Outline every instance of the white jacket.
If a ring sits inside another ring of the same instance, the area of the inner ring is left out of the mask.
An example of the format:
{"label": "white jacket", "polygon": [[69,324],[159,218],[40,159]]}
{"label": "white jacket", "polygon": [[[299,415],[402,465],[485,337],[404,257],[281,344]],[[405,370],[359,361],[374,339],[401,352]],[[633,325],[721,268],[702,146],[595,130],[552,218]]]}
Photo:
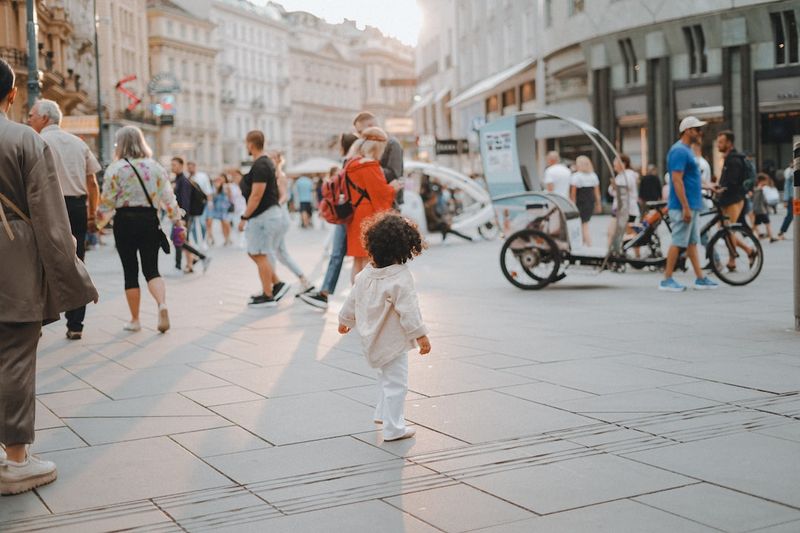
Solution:
{"label": "white jacket", "polygon": [[417,338],[427,335],[428,331],[422,320],[412,275],[406,265],[393,265],[383,268],[378,268],[368,265],[357,276],[353,287],[339,315],[340,324],[356,329],[361,337],[363,347],[370,366],[377,368],[384,366],[400,355],[415,347]]}

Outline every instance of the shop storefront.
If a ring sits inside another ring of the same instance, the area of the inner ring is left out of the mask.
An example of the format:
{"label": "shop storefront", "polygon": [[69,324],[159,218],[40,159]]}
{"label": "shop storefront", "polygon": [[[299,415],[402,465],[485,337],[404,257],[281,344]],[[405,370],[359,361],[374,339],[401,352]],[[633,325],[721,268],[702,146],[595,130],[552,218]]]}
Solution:
{"label": "shop storefront", "polygon": [[615,95],[614,102],[614,109],[616,125],[616,146],[617,150],[628,155],[634,168],[645,170],[648,163],[647,150],[647,98],[644,89],[635,93],[624,93]]}
{"label": "shop storefront", "polygon": [[723,92],[719,79],[712,80],[697,80],[675,81],[675,106],[677,118],[676,124],[688,116],[694,116],[708,123],[704,130],[702,151],[704,156],[712,166],[712,172],[714,176],[720,176],[722,168],[722,159],[716,147],[716,138],[719,132],[725,130],[724,121]]}
{"label": "shop storefront", "polygon": [[800,142],[800,66],[756,72],[756,84],[759,118],[759,156],[760,168],[768,170],[772,173],[777,170],[783,169],[791,163],[793,142]]}

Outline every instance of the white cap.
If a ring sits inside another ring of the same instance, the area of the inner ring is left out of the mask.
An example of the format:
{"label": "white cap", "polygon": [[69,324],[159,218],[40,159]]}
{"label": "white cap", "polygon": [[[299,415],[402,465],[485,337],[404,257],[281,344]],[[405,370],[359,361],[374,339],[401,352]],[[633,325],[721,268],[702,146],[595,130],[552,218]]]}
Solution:
{"label": "white cap", "polygon": [[700,120],[693,116],[688,116],[681,121],[679,127],[679,132],[682,133],[686,130],[692,128],[698,128],[706,125],[708,123]]}

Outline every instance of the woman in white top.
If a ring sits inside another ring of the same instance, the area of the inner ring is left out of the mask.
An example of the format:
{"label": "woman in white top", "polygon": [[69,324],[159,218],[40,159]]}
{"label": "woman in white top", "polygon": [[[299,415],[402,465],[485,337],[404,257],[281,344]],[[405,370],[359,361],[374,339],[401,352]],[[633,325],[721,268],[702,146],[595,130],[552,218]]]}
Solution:
{"label": "woman in white top", "polygon": [[[631,164],[630,157],[625,154],[621,154],[614,161],[614,169],[617,173],[615,180],[617,187],[624,187],[627,199],[628,211],[627,223],[630,231],[631,224],[635,222],[640,215],[640,209],[638,201],[638,183],[639,177],[638,173],[631,169]],[[608,193],[613,198],[612,209],[612,219],[608,231],[608,242],[610,247],[615,231],[617,222],[616,219],[618,207],[618,201],[615,188],[609,184]]]}
{"label": "woman in white top", "polygon": [[588,247],[592,245],[591,240],[589,225],[593,213],[599,213],[601,208],[600,187],[600,182],[598,177],[593,168],[591,160],[585,156],[578,156],[575,163],[577,172],[573,173],[571,179],[570,198],[576,205],[580,214],[582,225],[582,230],[583,244]]}

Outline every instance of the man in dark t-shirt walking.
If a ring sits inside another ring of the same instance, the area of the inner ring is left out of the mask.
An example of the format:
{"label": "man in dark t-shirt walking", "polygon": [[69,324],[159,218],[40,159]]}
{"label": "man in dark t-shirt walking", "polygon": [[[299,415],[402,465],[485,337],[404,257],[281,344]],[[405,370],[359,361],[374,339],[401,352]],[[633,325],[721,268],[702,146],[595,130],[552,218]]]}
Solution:
{"label": "man in dark t-shirt walking", "polygon": [[279,280],[269,259],[278,247],[282,230],[282,214],[279,204],[279,195],[274,165],[264,151],[265,139],[263,132],[255,130],[248,133],[246,139],[247,151],[255,159],[250,171],[243,179],[240,186],[247,203],[245,211],[239,224],[239,231],[245,231],[248,254],[257,266],[262,292],[251,297],[248,305],[252,307],[275,307],[290,287]]}

